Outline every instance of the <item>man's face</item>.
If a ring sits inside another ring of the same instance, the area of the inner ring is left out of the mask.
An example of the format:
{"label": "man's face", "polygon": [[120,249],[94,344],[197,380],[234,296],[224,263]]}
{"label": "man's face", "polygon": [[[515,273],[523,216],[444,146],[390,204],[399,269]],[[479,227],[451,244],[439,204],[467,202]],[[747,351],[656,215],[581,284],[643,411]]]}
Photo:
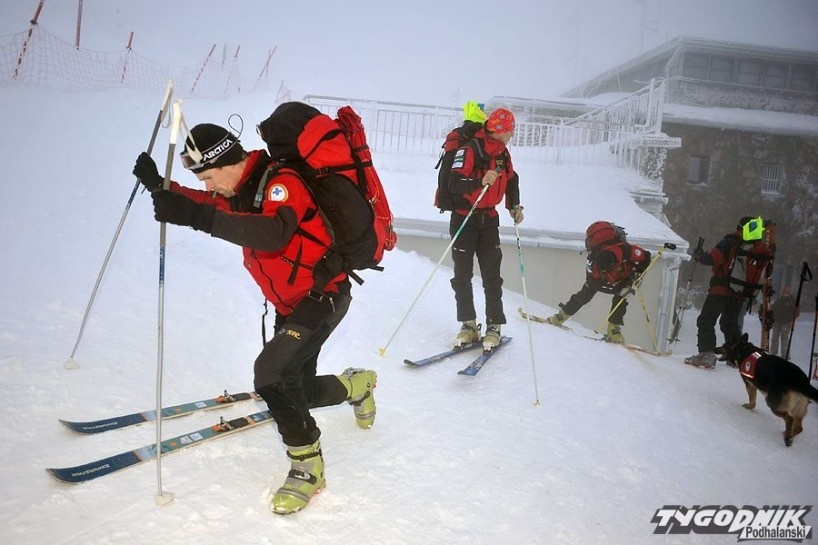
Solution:
{"label": "man's face", "polygon": [[218,167],[205,170],[196,174],[197,178],[204,183],[207,191],[211,192],[215,192],[225,197],[229,198],[235,195],[235,188],[239,181],[240,172],[236,173],[236,165],[229,165],[222,167]]}
{"label": "man's face", "polygon": [[507,145],[512,138],[515,131],[512,130],[504,133],[490,133],[491,137],[502,142],[503,144]]}

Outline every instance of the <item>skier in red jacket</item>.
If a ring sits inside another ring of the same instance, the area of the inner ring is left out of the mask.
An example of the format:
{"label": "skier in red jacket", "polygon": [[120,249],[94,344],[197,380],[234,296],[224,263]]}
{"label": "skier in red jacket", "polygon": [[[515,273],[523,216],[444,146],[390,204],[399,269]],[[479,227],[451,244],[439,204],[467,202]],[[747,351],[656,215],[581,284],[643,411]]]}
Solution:
{"label": "skier in red jacket", "polygon": [[244,265],[276,312],[275,335],[265,346],[255,361],[253,385],[272,413],[293,464],[288,476],[272,499],[271,508],[276,513],[292,513],[305,507],[313,495],[325,485],[323,459],[319,439],[321,433],[308,409],[348,402],[353,406],[358,426],[366,429],[373,425],[376,407],[373,395],[376,379],[375,371],[350,368],[340,375],[317,375],[317,359],[322,346],[345,315],[351,301],[349,280],[345,273],[326,270],[323,259],[330,242],[330,236],[315,202],[301,178],[292,170],[281,168],[261,187],[266,169],[276,161],[263,150],[245,152],[236,136],[218,125],[203,124],[192,127],[181,155],[183,163],[205,185],[205,190],[193,189],[172,182],[169,192],[162,189],[163,181],[152,158],[145,152],[138,157],[133,172],[151,192],[156,220],[192,228],[243,247]]}
{"label": "skier in red jacket", "polygon": [[[736,231],[726,234],[723,239],[707,252],[696,250],[693,255],[693,259],[712,268],[712,274],[707,295],[697,320],[699,353],[684,359],[685,363],[698,367],[713,369],[717,363],[714,351],[717,345],[715,325],[718,320],[725,344],[739,338],[743,334],[739,319],[742,308],[746,298],[752,298],[761,287],[759,283],[762,274],[772,256],[772,252],[762,241],[764,229],[763,219],[744,216],[737,225]],[[732,274],[734,270],[742,273],[743,279]]]}
{"label": "skier in red jacket", "polygon": [[455,209],[451,214],[449,230],[453,238],[465,221],[467,215],[485,187],[485,193],[452,247],[452,257],[454,265],[454,276],[451,280],[457,306],[457,320],[462,323],[454,345],[459,346],[480,341],[473,296],[472,282],[475,255],[480,269],[485,297],[487,327],[483,341],[484,349],[491,350],[500,344],[501,324],[507,323],[502,303],[501,251],[499,233],[499,216],[495,207],[505,200],[505,205],[515,223],[523,222],[523,211],[519,197],[519,178],[513,167],[507,145],[514,133],[515,121],[513,114],[508,109],[500,108],[490,114],[483,128],[475,134],[474,139],[481,149],[480,155],[468,144],[457,149],[449,176],[448,192],[457,196]]}
{"label": "skier in red jacket", "polygon": [[[560,326],[585,305],[599,292],[613,295],[607,329],[604,339],[614,343],[624,343],[625,339],[621,331],[628,304],[626,297],[629,293],[633,293],[632,286],[638,276],[646,271],[651,261],[651,253],[638,245],[627,243],[624,229],[609,222],[601,221],[591,224],[587,230],[586,247],[588,251],[586,263],[586,278],[580,290],[572,295],[566,303],[559,303],[560,310],[555,314],[545,319],[549,323]],[[600,225],[605,230],[610,229],[610,234],[604,242],[597,243],[591,234],[597,230]]]}

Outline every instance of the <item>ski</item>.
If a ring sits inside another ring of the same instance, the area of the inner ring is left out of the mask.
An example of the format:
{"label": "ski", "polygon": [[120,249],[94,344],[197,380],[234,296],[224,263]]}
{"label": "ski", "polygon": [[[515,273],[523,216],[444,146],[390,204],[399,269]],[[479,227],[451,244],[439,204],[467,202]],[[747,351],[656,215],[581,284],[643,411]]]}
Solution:
{"label": "ski", "polygon": [[[156,409],[147,411],[92,421],[79,422],[75,421],[59,420],[62,424],[72,431],[82,434],[95,434],[136,425],[156,419]],[[255,392],[246,393],[228,394],[226,390],[222,395],[213,398],[161,408],[162,419],[168,419],[187,415],[199,411],[229,406],[242,401],[261,399]]]}
{"label": "ski", "polygon": [[762,300],[761,311],[759,317],[761,320],[761,332],[760,347],[765,350],[768,350],[770,346],[770,332],[772,328],[774,320],[771,309],[772,303],[771,299],[773,294],[772,283],[772,277],[774,265],[776,242],[776,224],[766,219],[764,223],[763,243],[770,251],[772,255],[765,266],[764,273],[764,278],[762,281]]}
{"label": "ski", "polygon": [[454,355],[482,346],[482,340],[448,350],[439,353],[431,356],[416,360],[404,359],[404,363],[412,366],[419,367],[442,361]]}
{"label": "ski", "polygon": [[[523,318],[527,318],[535,322],[542,323],[558,327],[561,329],[574,333],[582,337],[594,340],[608,342],[604,337],[599,337],[577,334],[570,328],[566,326],[553,324],[547,321],[545,318],[531,314],[526,314],[522,308],[518,308],[518,311]],[[624,347],[630,351],[645,353],[651,355],[663,357],[672,355],[671,351],[661,352],[626,343],[609,343]]]}
{"label": "ski", "polygon": [[[621,346],[631,351],[643,353],[659,357],[666,357],[672,355],[672,351],[657,351],[648,349],[638,346],[630,344],[624,343],[610,343],[616,345]],[[607,342],[605,338],[593,338],[596,340]]]}
{"label": "ski", "polygon": [[534,322],[541,323],[554,326],[569,331],[573,331],[568,327],[563,325],[559,325],[548,322],[546,318],[544,317],[526,313],[523,308],[519,307],[518,310],[519,314],[525,319],[529,319]]}
{"label": "ski", "polygon": [[[68,483],[80,483],[100,477],[143,463],[156,457],[156,442],[142,447],[78,466],[63,468],[46,468],[48,473],[60,481]],[[187,447],[200,444],[216,438],[247,430],[264,423],[273,421],[269,411],[263,411],[227,421],[223,419],[215,425],[169,439],[163,440],[161,444],[161,451],[162,455],[177,451]]]}
{"label": "ski", "polygon": [[503,336],[500,340],[500,344],[491,350],[485,350],[473,361],[465,368],[459,371],[458,374],[461,375],[473,376],[477,374],[493,355],[497,353],[497,351],[513,339],[511,337]]}

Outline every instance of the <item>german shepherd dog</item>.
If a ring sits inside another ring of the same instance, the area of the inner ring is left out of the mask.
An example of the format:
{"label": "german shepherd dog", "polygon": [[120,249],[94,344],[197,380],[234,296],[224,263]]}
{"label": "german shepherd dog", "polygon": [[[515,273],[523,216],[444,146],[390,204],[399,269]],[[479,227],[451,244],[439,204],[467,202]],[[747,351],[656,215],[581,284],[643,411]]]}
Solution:
{"label": "german shepherd dog", "polygon": [[748,335],[744,334],[740,339],[715,349],[720,361],[725,361],[737,365],[745,386],[750,401],[742,406],[750,411],[755,408],[758,389],[763,393],[767,404],[775,415],[783,419],[785,423],[784,441],[787,446],[791,446],[794,437],[803,431],[802,422],[807,412],[809,400],[818,403],[818,389],[812,386],[806,374],[795,364],[783,358],[768,353],[748,342]]}

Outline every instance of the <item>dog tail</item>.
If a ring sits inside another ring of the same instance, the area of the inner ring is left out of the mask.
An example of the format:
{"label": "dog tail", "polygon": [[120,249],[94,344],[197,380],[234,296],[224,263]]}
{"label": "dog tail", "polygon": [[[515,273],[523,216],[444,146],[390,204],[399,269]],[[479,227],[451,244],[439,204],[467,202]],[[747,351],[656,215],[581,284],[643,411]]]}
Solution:
{"label": "dog tail", "polygon": [[818,403],[818,389],[812,386],[808,381],[803,381],[805,382],[800,383],[798,389],[802,394],[810,399],[814,402]]}

